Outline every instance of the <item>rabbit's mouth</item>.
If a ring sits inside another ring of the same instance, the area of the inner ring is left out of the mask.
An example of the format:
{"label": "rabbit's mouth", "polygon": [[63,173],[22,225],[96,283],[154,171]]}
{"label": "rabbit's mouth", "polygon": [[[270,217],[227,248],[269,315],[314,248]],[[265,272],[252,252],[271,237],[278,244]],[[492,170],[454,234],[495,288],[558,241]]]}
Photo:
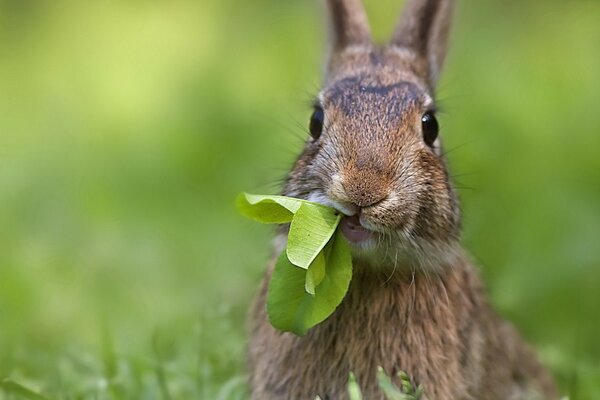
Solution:
{"label": "rabbit's mouth", "polygon": [[358,215],[348,216],[343,218],[340,224],[341,231],[346,239],[353,245],[364,248],[365,247],[370,247],[371,244],[375,242],[376,232],[370,230],[363,226]]}
{"label": "rabbit's mouth", "polygon": [[362,252],[369,252],[375,248],[381,241],[381,237],[385,232],[379,229],[376,225],[365,219],[360,209],[356,206],[346,203],[334,201],[329,197],[325,195],[320,191],[314,191],[307,196],[307,200],[328,206],[334,208],[344,215],[340,223],[339,228],[351,247]]}

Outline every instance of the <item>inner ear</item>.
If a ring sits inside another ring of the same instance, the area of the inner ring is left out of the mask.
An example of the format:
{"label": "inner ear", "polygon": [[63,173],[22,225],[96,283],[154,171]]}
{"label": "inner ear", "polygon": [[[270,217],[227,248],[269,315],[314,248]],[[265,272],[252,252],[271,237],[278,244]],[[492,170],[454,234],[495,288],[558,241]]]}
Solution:
{"label": "inner ear", "polygon": [[403,11],[390,44],[393,46],[407,49],[415,54],[418,58],[424,62],[420,72],[432,89],[436,87],[447,51],[448,38],[455,0],[408,0]]}

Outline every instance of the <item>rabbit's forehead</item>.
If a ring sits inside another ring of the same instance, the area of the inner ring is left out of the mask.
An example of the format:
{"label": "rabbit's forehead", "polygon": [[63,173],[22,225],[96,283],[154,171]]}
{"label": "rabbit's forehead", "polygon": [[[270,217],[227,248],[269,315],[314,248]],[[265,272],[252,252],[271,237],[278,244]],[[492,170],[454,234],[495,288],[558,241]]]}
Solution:
{"label": "rabbit's forehead", "polygon": [[340,79],[327,86],[320,95],[321,102],[326,110],[330,110],[350,118],[367,115],[382,118],[391,123],[396,123],[404,117],[410,111],[423,109],[429,107],[432,101],[429,95],[417,83],[406,80],[391,81],[367,75],[358,75]]}

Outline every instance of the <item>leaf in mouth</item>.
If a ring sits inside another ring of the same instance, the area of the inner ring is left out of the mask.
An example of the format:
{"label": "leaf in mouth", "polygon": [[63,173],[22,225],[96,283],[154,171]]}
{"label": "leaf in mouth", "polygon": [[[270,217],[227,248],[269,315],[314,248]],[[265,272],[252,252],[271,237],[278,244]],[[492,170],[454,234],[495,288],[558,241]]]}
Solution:
{"label": "leaf in mouth", "polygon": [[290,223],[286,249],[280,254],[271,277],[267,297],[267,314],[272,325],[277,329],[303,335],[311,328],[331,315],[343,299],[348,289],[352,275],[352,262],[350,250],[347,242],[337,229],[342,216],[333,208],[303,200],[283,196],[253,195],[244,193],[237,198],[237,206],[241,213],[257,222],[281,224]]}

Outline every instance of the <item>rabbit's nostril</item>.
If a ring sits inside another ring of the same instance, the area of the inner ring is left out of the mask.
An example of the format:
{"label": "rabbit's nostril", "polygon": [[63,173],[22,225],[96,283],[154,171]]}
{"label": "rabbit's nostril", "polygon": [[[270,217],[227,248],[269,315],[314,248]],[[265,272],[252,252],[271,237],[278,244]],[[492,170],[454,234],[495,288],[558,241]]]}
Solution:
{"label": "rabbit's nostril", "polygon": [[339,211],[348,216],[352,216],[358,214],[362,208],[370,207],[377,204],[388,197],[389,192],[388,185],[376,174],[371,173],[367,170],[358,174],[354,174],[345,176],[336,175],[332,176],[331,184],[327,191],[327,196]]}
{"label": "rabbit's nostril", "polygon": [[387,180],[378,169],[370,168],[363,168],[359,169],[353,168],[346,172],[340,182],[347,200],[353,203],[358,207],[363,208],[375,205],[385,199],[389,195],[390,187]]}
{"label": "rabbit's nostril", "polygon": [[375,184],[364,182],[357,182],[350,185],[347,185],[346,192],[350,201],[358,207],[363,208],[373,206],[384,200],[388,195],[387,190]]}
{"label": "rabbit's nostril", "polygon": [[351,198],[356,205],[361,208],[371,207],[379,203],[385,199],[386,195],[370,194],[365,195],[351,196]]}

